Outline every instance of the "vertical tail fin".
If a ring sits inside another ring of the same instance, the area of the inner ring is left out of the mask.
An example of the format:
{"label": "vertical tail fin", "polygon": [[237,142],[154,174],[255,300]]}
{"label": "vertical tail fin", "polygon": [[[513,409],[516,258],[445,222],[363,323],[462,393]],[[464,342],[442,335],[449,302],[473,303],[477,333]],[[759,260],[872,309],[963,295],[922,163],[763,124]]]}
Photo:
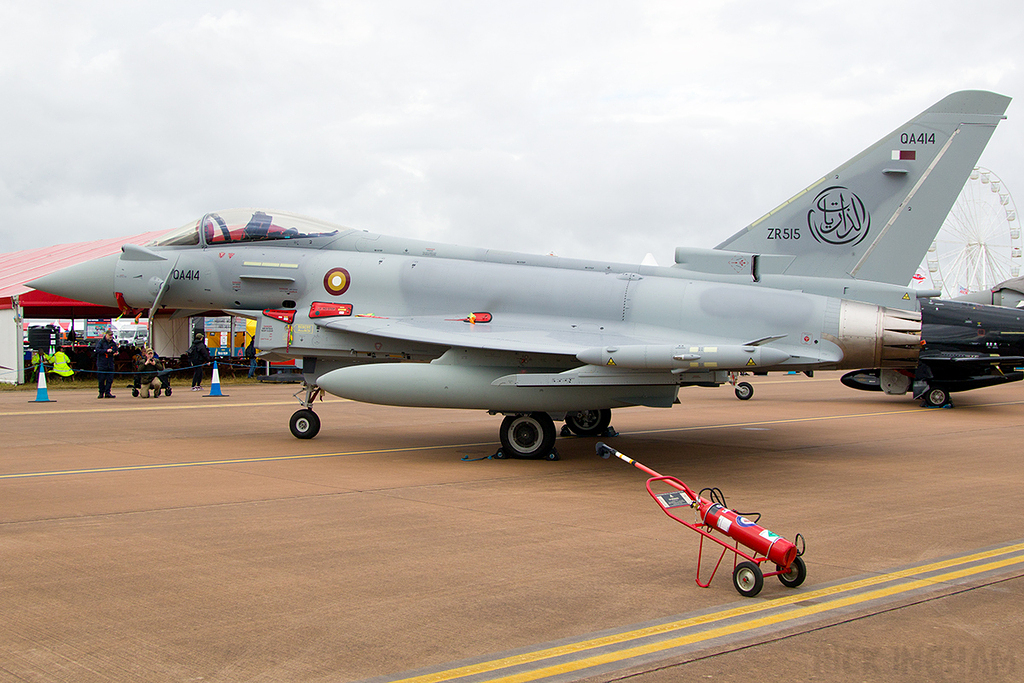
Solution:
{"label": "vertical tail fin", "polygon": [[964,91],[951,94],[715,248],[752,254],[790,256],[790,259],[765,259],[765,264],[777,263],[787,275],[854,278],[904,286],[909,283],[1010,102],[1010,98],[986,91]]}

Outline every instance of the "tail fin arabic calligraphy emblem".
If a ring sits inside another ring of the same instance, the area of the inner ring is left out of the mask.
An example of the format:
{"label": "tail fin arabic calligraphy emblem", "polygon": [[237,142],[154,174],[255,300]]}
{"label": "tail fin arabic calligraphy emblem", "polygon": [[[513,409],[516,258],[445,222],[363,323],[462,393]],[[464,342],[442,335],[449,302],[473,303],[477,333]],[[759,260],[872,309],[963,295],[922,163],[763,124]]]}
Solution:
{"label": "tail fin arabic calligraphy emblem", "polygon": [[816,240],[827,244],[852,246],[859,243],[867,236],[870,226],[870,215],[861,199],[846,187],[832,186],[819,193],[815,199],[807,218],[809,229]]}

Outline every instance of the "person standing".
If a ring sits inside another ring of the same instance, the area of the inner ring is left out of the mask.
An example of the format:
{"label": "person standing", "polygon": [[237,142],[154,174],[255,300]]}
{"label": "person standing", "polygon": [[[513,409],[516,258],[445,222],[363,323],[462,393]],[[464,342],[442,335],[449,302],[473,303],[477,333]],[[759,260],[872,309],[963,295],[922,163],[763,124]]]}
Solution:
{"label": "person standing", "polygon": [[204,367],[212,360],[209,350],[205,343],[205,337],[203,333],[197,332],[194,337],[194,341],[187,351],[187,356],[194,369],[192,384],[192,391],[202,391],[201,385]]}
{"label": "person standing", "polygon": [[114,376],[114,363],[118,348],[112,329],[108,329],[102,338],[95,344],[94,349],[99,389],[99,398],[116,398],[110,391]]}
{"label": "person standing", "polygon": [[257,359],[257,350],[255,346],[255,339],[253,335],[250,339],[249,343],[246,348],[244,354],[249,361],[248,378],[253,378],[255,375]]}

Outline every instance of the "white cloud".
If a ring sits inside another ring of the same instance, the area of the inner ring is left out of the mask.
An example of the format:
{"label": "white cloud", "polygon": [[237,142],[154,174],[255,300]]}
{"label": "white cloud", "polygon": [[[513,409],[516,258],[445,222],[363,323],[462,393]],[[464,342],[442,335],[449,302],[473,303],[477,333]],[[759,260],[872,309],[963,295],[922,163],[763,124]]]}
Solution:
{"label": "white cloud", "polygon": [[[675,245],[712,246],[951,91],[978,87],[1024,98],[1019,58],[1024,14],[1018,3],[996,1],[974,11],[957,2],[845,3],[512,2],[176,3],[9,3],[0,10],[0,89],[8,102],[0,112],[0,193],[5,215],[2,251],[175,227],[210,210],[249,205],[286,209],[373,231],[490,247],[639,262],[648,251],[668,263]],[[1024,197],[1024,121],[1012,107],[982,160]]]}

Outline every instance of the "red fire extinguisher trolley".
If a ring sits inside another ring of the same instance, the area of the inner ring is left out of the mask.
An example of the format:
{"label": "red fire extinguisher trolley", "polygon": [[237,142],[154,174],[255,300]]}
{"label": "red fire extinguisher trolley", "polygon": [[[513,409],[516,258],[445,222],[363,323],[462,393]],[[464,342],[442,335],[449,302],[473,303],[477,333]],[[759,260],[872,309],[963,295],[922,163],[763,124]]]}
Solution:
{"label": "red fire extinguisher trolley", "polygon": [[[733,585],[744,597],[754,597],[762,590],[764,577],[777,576],[783,585],[794,588],[802,584],[806,577],[806,567],[803,558],[802,537],[798,534],[795,539],[801,543],[801,547],[758,525],[760,514],[753,521],[727,507],[719,489],[705,489],[698,494],[677,478],[662,475],[603,443],[597,443],[597,453],[604,459],[613,455],[650,475],[646,485],[647,491],[669,517],[701,535],[695,583],[704,588],[708,588],[727,551],[734,553]],[[705,538],[724,547],[722,553],[706,582],[701,582],[701,560]],[[653,488],[660,482],[676,490],[658,493]],[[686,510],[692,510],[696,519],[692,522],[679,517]],[[774,563],[776,571],[764,572],[760,566],[766,562]],[[735,542],[731,545],[714,534],[718,532]],[[703,496],[704,491],[709,491],[709,499]],[[750,549],[750,553],[743,550],[740,545]]]}

